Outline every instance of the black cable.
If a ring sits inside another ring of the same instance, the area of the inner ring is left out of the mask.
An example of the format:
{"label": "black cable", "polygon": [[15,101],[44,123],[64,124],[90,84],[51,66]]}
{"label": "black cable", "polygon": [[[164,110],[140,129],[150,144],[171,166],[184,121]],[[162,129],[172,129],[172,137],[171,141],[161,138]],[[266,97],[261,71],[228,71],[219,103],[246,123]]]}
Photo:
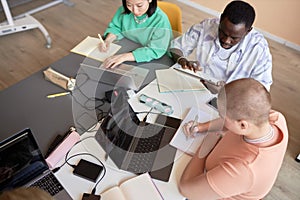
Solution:
{"label": "black cable", "polygon": [[160,112],[150,112],[151,110],[150,111],[146,111],[134,112],[136,114],[146,114],[144,113],[149,114],[163,114]]}
{"label": "black cable", "polygon": [[151,113],[151,112],[153,108],[153,106],[147,113],[143,119],[142,121],[145,122],[147,121],[147,116],[148,118],[149,113]]}
{"label": "black cable", "polygon": [[[98,119],[94,119],[99,122],[99,119],[104,117],[106,113],[101,108],[105,103],[109,103],[106,97],[102,98],[95,97],[91,97],[85,94],[85,92],[81,89],[89,82],[92,84],[99,84],[99,80],[95,80],[91,79],[87,73],[81,72],[77,74],[76,79],[76,85],[73,91],[72,92],[72,98],[75,102],[77,104],[87,111],[95,111],[96,116],[94,116]],[[83,132],[88,132],[84,126],[77,122],[84,113],[78,117],[77,116],[75,120],[76,128],[79,130]]]}
{"label": "black cable", "polygon": [[82,142],[87,139],[94,138],[96,138],[93,136],[89,136],[85,138],[76,142],[67,152],[65,156],[65,162],[59,167],[54,168],[52,171],[54,173],[56,172],[62,167],[66,164],[67,164],[71,167],[74,168],[77,166],[73,164],[70,164],[68,161],[73,158],[77,156],[87,155],[92,157],[96,159],[102,166],[103,168],[102,175],[98,180],[92,190],[92,194],[94,194],[96,193],[96,189],[98,185],[104,177],[106,173],[106,168],[102,161],[94,155],[93,154],[84,152],[75,154],[68,157],[71,150],[78,144]]}

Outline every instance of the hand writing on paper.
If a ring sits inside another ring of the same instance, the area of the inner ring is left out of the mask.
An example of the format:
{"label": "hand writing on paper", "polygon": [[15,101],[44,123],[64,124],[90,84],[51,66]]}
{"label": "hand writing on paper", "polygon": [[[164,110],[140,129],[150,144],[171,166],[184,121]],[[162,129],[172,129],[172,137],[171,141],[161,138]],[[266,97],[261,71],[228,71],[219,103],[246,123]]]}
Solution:
{"label": "hand writing on paper", "polygon": [[195,126],[195,121],[190,121],[183,126],[183,131],[187,138],[195,138],[193,137],[198,136],[196,135],[202,132],[200,130],[202,129],[199,129],[199,127],[201,128],[201,123],[197,123]]}
{"label": "hand writing on paper", "polygon": [[109,48],[109,44],[106,44],[108,43],[103,40],[101,35],[99,34],[98,33],[99,41],[100,41],[99,46],[99,50],[102,52],[106,52]]}
{"label": "hand writing on paper", "polygon": [[98,47],[101,53],[102,52],[107,52],[108,51],[110,47],[110,43],[105,41],[103,42],[104,43],[100,42]]}
{"label": "hand writing on paper", "polygon": [[98,33],[99,41],[99,45],[98,47],[101,52],[107,52],[109,50],[110,46],[111,43],[117,38],[116,35],[110,33],[106,36],[105,40],[103,40],[101,35],[99,34]]}

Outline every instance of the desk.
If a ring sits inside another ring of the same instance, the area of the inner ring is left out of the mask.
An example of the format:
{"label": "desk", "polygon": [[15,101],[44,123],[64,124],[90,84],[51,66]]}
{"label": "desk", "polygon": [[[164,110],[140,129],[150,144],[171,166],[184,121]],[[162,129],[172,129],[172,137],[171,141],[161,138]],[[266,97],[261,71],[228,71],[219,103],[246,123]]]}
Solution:
{"label": "desk", "polygon": [[[63,89],[49,82],[44,80],[43,71],[50,66],[48,66],[14,85],[0,92],[0,119],[1,123],[0,130],[0,141],[27,127],[30,127],[38,142],[44,156],[50,144],[58,134],[61,134],[67,131],[69,127],[74,125],[72,102],[72,95],[47,100],[46,95],[65,91]],[[93,63],[95,61],[76,54],[70,53],[70,54],[54,63],[49,65],[55,70],[69,77],[76,77],[77,72],[81,63],[84,62]],[[162,58],[149,63],[143,63],[127,62],[130,64],[139,66],[142,65],[150,70],[146,82],[153,80],[155,76],[154,70],[158,68],[165,68],[172,65],[173,61],[167,56],[162,57]],[[122,47],[119,51],[119,53],[126,52],[136,48],[138,45],[128,40],[125,39],[118,42]],[[98,92],[99,97],[103,97],[104,93],[107,88],[99,88]],[[78,134],[83,134],[80,130]]]}
{"label": "desk", "polygon": [[[74,104],[70,95],[53,99],[47,99],[46,95],[63,91],[63,89],[49,82],[44,80],[43,73],[44,69],[16,84],[0,92],[0,118],[1,122],[0,131],[0,140],[6,138],[26,127],[30,127],[35,135],[44,156],[50,144],[57,134],[61,134],[68,130],[68,128],[74,124],[73,108]],[[67,189],[74,199],[81,199],[82,192],[91,192],[94,185],[90,182],[81,178],[72,175],[72,169],[65,165],[56,175]],[[181,162],[186,163],[190,158],[180,153],[176,161],[170,179],[170,183],[154,180],[165,198],[174,200],[183,198],[179,193],[177,187],[177,183],[185,164],[180,164]],[[100,64],[95,61],[76,54],[71,53],[50,66],[57,71],[69,77],[76,77],[77,72],[81,63]],[[134,174],[120,170],[112,166],[108,159],[107,168],[107,174],[100,185],[97,188],[97,194],[110,187],[119,183],[124,180],[134,176]],[[144,82],[149,84],[155,77],[155,69],[159,69],[166,68],[172,65],[173,61],[165,55],[164,57],[149,63],[143,63],[127,62],[130,64],[149,69],[149,73]],[[96,141],[91,140],[78,146],[71,153],[86,151],[93,153],[103,161],[104,152]],[[129,51],[136,48],[137,45],[127,40],[123,40],[118,43],[123,46],[118,53]],[[103,98],[104,93],[108,88],[99,88],[96,94]],[[76,157],[71,162],[77,163],[80,158]],[[81,130],[82,137],[88,136],[88,134],[83,134],[84,130]]]}
{"label": "desk", "polygon": [[[188,156],[179,151],[178,150],[176,157],[173,167],[169,182],[165,182],[157,180],[153,180],[155,184],[164,198],[166,200],[182,200],[185,198],[179,193],[177,184],[186,165],[191,157]],[[76,176],[72,174],[72,168],[66,165],[65,165],[55,174],[56,176],[64,186],[70,194],[74,200],[80,200],[83,192],[90,193],[95,185],[96,184],[82,178]],[[114,165],[112,160],[108,159],[104,164],[107,170],[106,174],[104,178],[98,185],[96,189],[96,194],[99,194],[104,191],[114,186],[118,185],[122,182],[126,180],[135,176],[134,174],[121,170],[117,169],[117,167],[113,167]],[[95,156],[102,161],[104,161],[105,152],[98,144],[94,139],[87,139],[78,145],[74,147],[70,153],[70,156],[80,152],[87,152],[91,153]],[[77,164],[80,158],[83,158],[95,163],[98,163],[98,161],[90,156],[79,156],[72,159],[68,161],[73,164]],[[98,125],[94,131],[82,134],[81,138],[85,138],[89,136],[93,136],[98,128]],[[58,166],[63,163],[62,162],[58,164]]]}

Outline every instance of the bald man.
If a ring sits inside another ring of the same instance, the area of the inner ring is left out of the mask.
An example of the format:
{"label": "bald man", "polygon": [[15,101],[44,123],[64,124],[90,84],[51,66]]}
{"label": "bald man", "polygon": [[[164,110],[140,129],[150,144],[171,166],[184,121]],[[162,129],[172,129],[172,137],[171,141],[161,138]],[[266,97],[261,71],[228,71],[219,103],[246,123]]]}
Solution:
{"label": "bald man", "polygon": [[[261,83],[251,78],[245,78],[233,81],[227,84],[223,87],[218,95],[218,109],[220,118],[215,120],[204,123],[200,123],[193,128],[193,122],[185,123],[184,130],[187,136],[191,136],[198,132],[205,132],[209,131],[200,147],[187,166],[184,171],[179,184],[179,188],[182,194],[190,200],[197,199],[241,199],[245,200],[262,199],[271,189],[276,179],[284,157],[287,148],[288,138],[288,132],[286,122],[284,116],[277,112],[271,110],[271,98],[269,93]],[[221,140],[219,135],[211,130],[222,130],[224,134]]]}

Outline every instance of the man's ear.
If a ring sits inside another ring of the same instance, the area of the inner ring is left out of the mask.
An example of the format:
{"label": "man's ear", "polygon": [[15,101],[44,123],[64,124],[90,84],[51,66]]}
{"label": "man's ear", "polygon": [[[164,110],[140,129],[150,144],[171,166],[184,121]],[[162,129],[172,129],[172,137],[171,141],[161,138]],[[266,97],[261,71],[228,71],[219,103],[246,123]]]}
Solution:
{"label": "man's ear", "polygon": [[240,120],[238,121],[240,129],[243,131],[249,128],[249,125],[247,121],[245,120]]}
{"label": "man's ear", "polygon": [[250,27],[247,32],[248,33],[254,28],[252,27]]}

